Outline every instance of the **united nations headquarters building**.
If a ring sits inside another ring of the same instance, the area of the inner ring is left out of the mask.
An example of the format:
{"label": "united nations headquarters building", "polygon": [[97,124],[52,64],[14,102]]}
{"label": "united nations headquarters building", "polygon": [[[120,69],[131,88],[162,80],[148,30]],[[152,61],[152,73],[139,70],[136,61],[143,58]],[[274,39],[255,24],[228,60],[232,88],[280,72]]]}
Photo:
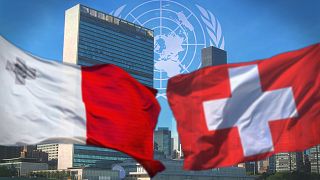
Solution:
{"label": "united nations headquarters building", "polygon": [[66,11],[65,16],[64,48],[63,51],[63,61],[69,63],[78,64],[84,66],[88,66],[107,63],[114,64],[124,69],[144,85],[151,87],[153,86],[154,54],[154,38],[152,30],[113,16],[107,14],[79,4]]}

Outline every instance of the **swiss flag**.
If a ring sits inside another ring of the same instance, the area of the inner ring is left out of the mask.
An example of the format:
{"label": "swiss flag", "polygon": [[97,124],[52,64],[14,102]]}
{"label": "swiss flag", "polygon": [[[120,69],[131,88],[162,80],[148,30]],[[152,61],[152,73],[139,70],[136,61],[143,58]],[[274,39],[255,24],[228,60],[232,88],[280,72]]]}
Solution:
{"label": "swiss flag", "polygon": [[184,169],[196,170],[228,166],[237,164],[241,162],[263,159],[275,153],[284,152],[301,151],[320,143],[320,43],[312,46],[299,50],[278,55],[268,59],[245,63],[233,64],[204,68],[189,74],[180,75],[170,79],[168,84],[167,95],[176,120],[185,158]]}

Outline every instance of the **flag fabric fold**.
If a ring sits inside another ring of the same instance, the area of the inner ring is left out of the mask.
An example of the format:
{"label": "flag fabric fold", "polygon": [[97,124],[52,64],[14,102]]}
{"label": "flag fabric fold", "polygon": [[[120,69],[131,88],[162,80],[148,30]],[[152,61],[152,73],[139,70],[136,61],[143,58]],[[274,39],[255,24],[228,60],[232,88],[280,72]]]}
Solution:
{"label": "flag fabric fold", "polygon": [[320,143],[320,51],[320,43],[302,49],[278,55],[267,59],[245,63],[231,64],[204,68],[194,72],[177,76],[169,79],[167,93],[169,103],[177,122],[178,133],[181,141],[185,159],[184,169],[196,170],[230,166],[243,162],[263,159],[275,153],[301,151]]}
{"label": "flag fabric fold", "polygon": [[27,53],[17,48],[0,36],[0,79],[1,83],[0,94],[0,145],[18,145],[48,143],[72,143],[92,145],[119,150],[135,158],[147,171],[151,177],[164,169],[163,165],[153,158],[153,132],[155,128],[160,110],[160,106],[155,98],[153,90],[144,86],[119,67],[110,64],[88,67],[83,67],[43,60]]}

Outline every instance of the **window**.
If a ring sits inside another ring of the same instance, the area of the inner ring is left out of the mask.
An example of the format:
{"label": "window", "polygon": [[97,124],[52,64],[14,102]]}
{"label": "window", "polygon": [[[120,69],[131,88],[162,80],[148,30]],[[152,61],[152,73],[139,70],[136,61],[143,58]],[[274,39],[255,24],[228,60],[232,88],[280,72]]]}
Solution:
{"label": "window", "polygon": [[81,7],[81,12],[88,13],[89,13],[89,8],[82,6]]}
{"label": "window", "polygon": [[114,18],[114,24],[119,25],[120,19],[116,18]]}
{"label": "window", "polygon": [[128,23],[129,26],[134,26],[134,24],[129,22]]}
{"label": "window", "polygon": [[113,17],[108,15],[106,15],[105,20],[108,22],[112,23],[113,21]]}
{"label": "window", "polygon": [[125,21],[120,21],[120,24],[122,25],[126,25],[129,24]]}
{"label": "window", "polygon": [[154,37],[153,32],[150,30],[148,30],[147,33],[148,36],[153,37]]}
{"label": "window", "polygon": [[146,33],[146,31],[143,27],[140,32],[141,32],[141,35],[142,33],[145,37]]}
{"label": "window", "polygon": [[98,18],[104,20],[105,20],[105,15],[103,13],[99,12],[98,13]]}
{"label": "window", "polygon": [[90,15],[96,17],[97,17],[97,11],[96,11],[92,9],[90,9]]}

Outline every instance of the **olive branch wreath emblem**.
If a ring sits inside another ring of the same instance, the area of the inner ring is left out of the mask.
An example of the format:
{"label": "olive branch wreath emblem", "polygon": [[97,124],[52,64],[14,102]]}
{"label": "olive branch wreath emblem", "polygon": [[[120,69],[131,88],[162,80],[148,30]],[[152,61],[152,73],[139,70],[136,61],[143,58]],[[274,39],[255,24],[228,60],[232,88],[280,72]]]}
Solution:
{"label": "olive branch wreath emblem", "polygon": [[205,25],[206,25],[206,29],[208,34],[210,38],[210,46],[215,46],[221,49],[224,49],[225,42],[222,34],[222,30],[220,22],[218,20],[211,11],[205,9],[199,5],[196,5],[196,6],[199,10],[201,14],[201,18]]}
{"label": "olive branch wreath emblem", "polygon": [[[224,37],[222,34],[222,30],[221,25],[219,21],[211,11],[207,10],[201,6],[197,4],[196,5],[201,14],[201,19],[206,26],[206,28],[205,28],[207,33],[210,38],[209,41],[209,45],[217,47],[221,49],[224,49],[225,43]],[[110,12],[111,15],[121,18],[121,14],[127,5],[125,4],[115,10]]]}

